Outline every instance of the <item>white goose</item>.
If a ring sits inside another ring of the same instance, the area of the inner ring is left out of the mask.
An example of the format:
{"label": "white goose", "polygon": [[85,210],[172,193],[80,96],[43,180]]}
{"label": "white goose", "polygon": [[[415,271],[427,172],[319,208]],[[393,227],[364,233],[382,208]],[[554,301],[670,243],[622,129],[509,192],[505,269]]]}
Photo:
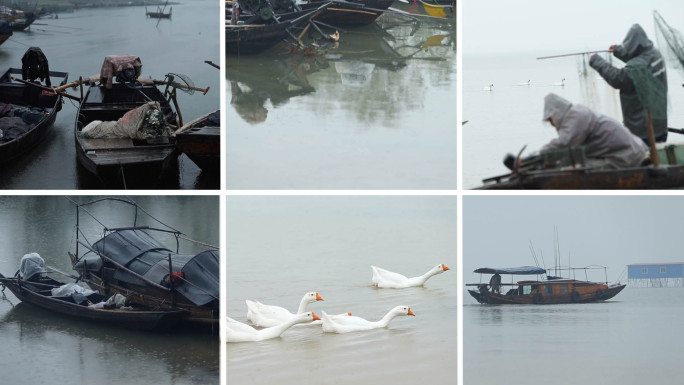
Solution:
{"label": "white goose", "polygon": [[493,91],[493,84],[488,85],[490,86],[485,86],[484,89],[484,91]]}
{"label": "white goose", "polygon": [[322,313],[322,328],[324,332],[337,333],[343,333],[368,330],[387,327],[392,319],[398,316],[404,316],[408,315],[415,316],[409,306],[397,306],[388,312],[381,320],[373,322],[356,316],[340,317],[333,318],[333,317],[326,314],[324,310]]}
{"label": "white goose", "polygon": [[443,273],[443,272],[451,269],[443,264],[439,264],[421,276],[409,278],[403,275],[386,270],[375,266],[371,266],[373,273],[372,281],[374,286],[381,288],[405,288],[423,285],[429,278],[437,274]]}
{"label": "white goose", "polygon": [[250,326],[235,320],[227,316],[226,339],[227,342],[244,342],[261,341],[278,337],[288,329],[296,324],[321,319],[312,312],[305,312],[307,313],[298,314],[287,321],[280,324],[279,325],[258,330]]}
{"label": "white goose", "polygon": [[566,79],[564,77],[561,81],[561,82],[554,83],[554,86],[559,86],[564,87],[564,84]]}
{"label": "white goose", "polygon": [[313,303],[317,301],[321,301],[324,299],[316,292],[309,292],[304,295],[300,303],[297,313],[292,313],[286,309],[278,306],[269,305],[265,305],[257,301],[245,300],[248,308],[247,319],[256,326],[265,327],[273,327],[291,319],[297,314],[306,312],[306,307],[309,303]]}
{"label": "white goose", "polygon": [[[350,312],[346,313],[345,313],[334,315],[326,315],[333,320],[336,320],[342,317],[352,316],[352,313]],[[322,324],[322,320],[317,320],[306,325],[318,325]],[[305,326],[303,325],[297,325],[300,326]]]}
{"label": "white goose", "polygon": [[531,80],[526,81],[528,82],[522,83],[518,83],[517,86],[530,86],[531,84]]}

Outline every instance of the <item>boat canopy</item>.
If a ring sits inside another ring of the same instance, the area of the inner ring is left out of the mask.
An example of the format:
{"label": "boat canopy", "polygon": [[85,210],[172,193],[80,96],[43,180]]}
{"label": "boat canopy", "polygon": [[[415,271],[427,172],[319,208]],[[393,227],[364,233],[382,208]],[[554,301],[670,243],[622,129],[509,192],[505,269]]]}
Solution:
{"label": "boat canopy", "polygon": [[[208,250],[195,255],[186,255],[178,254],[166,248],[144,231],[139,229],[127,229],[113,232],[93,244],[93,249],[128,269],[142,276],[149,281],[168,286],[169,276],[169,255],[171,260],[172,275],[183,277],[178,283],[174,283],[174,289],[194,304],[200,306],[206,305],[219,297],[220,285],[219,270],[219,250]],[[107,262],[93,263],[96,256],[89,256],[81,259],[76,267],[83,263],[91,270],[101,268],[112,271],[114,279],[136,285],[145,286],[145,281],[127,271]]]}
{"label": "boat canopy", "polygon": [[538,267],[530,266],[521,266],[523,267],[505,268],[479,268],[473,271],[476,273],[495,274],[527,275],[545,274],[546,270]]}

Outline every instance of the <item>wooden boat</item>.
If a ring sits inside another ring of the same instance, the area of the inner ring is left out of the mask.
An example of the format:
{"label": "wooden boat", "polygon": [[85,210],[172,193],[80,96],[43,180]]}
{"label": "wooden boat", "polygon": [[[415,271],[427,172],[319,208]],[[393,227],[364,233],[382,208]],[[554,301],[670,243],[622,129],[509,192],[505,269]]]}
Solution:
{"label": "wooden boat", "polygon": [[162,91],[153,83],[140,84],[141,78],[131,83],[113,83],[109,89],[106,85],[91,83],[78,109],[74,133],[77,157],[81,165],[91,173],[95,175],[107,186],[142,187],[153,186],[168,173],[177,168],[177,158],[179,154],[173,136],[161,136],[148,139],[134,139],[123,137],[85,138],[81,131],[93,121],[116,121],[130,111],[141,107],[151,101],[159,103],[167,125],[177,127],[177,112],[171,102],[172,94]]}
{"label": "wooden boat", "polygon": [[608,285],[608,283],[584,281],[579,280],[548,276],[546,280],[525,280],[514,283],[501,283],[499,274],[516,275],[539,275],[546,274],[546,269],[526,266],[517,268],[484,268],[476,269],[474,273],[493,274],[499,277],[499,281],[494,281],[489,284],[485,283],[466,284],[466,286],[473,286],[477,288],[467,290],[481,304],[548,304],[581,303],[604,301],[612,298],[625,288],[625,284],[616,284]]}
{"label": "wooden boat", "polygon": [[584,153],[582,148],[576,148],[551,152],[537,157],[527,158],[519,168],[511,173],[484,179],[483,185],[476,188],[486,190],[517,189],[585,189],[607,190],[614,189],[671,189],[684,187],[684,144],[665,144],[658,147],[659,166],[646,165],[637,167],[611,170],[584,167]]}
{"label": "wooden boat", "polygon": [[7,278],[0,274],[0,285],[9,289],[21,301],[47,310],[86,320],[112,324],[128,328],[150,330],[171,328],[185,317],[185,312],[181,310],[154,310],[148,307],[138,305],[109,309],[101,309],[89,307],[89,303],[99,303],[108,299],[97,293],[83,295],[53,296],[51,289],[61,287],[64,283],[46,276],[34,277],[26,281],[20,277]]}
{"label": "wooden boat", "polygon": [[[181,321],[188,326],[218,331],[219,317],[219,250],[209,249],[194,255],[178,254],[178,244],[175,251],[164,246],[150,235],[172,235],[178,240],[182,233],[163,224],[164,228],[157,228],[136,226],[114,229],[105,229],[105,236],[91,245],[82,240],[77,229],[77,244],[75,253],[69,253],[73,268],[90,287],[105,296],[122,294],[132,303],[167,310],[184,310],[185,316]],[[108,198],[85,203],[77,206],[77,218],[84,207],[104,201],[119,201],[135,207],[137,216],[138,206],[127,200]]]}
{"label": "wooden boat", "polygon": [[1,45],[10,38],[13,34],[13,32],[10,26],[9,22],[8,22],[4,20],[0,20],[0,45]]}
{"label": "wooden boat", "polygon": [[428,15],[435,17],[446,18],[455,15],[455,3],[447,4],[431,3],[421,0],[419,1]]}
{"label": "wooden boat", "polygon": [[[340,0],[332,0],[329,7],[314,19],[318,22],[328,24],[335,27],[346,27],[361,26],[371,24],[393,4],[395,0],[354,0],[350,1]],[[311,9],[322,6],[326,1],[313,1],[299,5],[304,10]]]}
{"label": "wooden boat", "polygon": [[176,132],[176,144],[179,150],[186,155],[199,167],[204,171],[209,173],[216,174],[220,173],[220,143],[221,137],[220,128],[220,110],[216,110],[188,123]]}
{"label": "wooden boat", "polygon": [[[48,131],[55,121],[58,112],[62,106],[62,97],[46,88],[42,88],[11,78],[22,79],[22,68],[10,68],[0,78],[0,103],[11,105],[14,111],[25,111],[30,107],[34,107],[28,127],[26,131],[22,133],[15,132],[11,135],[4,134],[4,138],[0,138],[0,162],[5,162],[13,159],[27,152],[33,148],[45,138]],[[63,85],[67,82],[68,73],[64,72],[50,71],[49,75],[55,84]]]}
{"label": "wooden boat", "polygon": [[[321,12],[321,9],[299,11],[278,15],[277,19],[255,20],[247,24],[231,24],[227,21],[225,25],[226,49],[226,54],[253,54],[261,52],[276,45],[286,39],[291,34],[294,29],[307,23]],[[226,20],[230,20],[229,10],[226,8]],[[255,19],[245,14],[244,16],[250,19]]]}
{"label": "wooden boat", "polygon": [[157,12],[148,12],[146,7],[146,16],[149,18],[171,18],[172,14],[172,7],[171,7],[168,13],[165,13],[163,9],[159,8],[158,7]]}

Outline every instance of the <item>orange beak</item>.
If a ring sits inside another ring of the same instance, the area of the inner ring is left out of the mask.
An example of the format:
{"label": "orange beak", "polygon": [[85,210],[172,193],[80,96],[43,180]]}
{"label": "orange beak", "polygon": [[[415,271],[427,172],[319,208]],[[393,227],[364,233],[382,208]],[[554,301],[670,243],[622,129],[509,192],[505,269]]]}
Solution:
{"label": "orange beak", "polygon": [[322,301],[324,300],[318,293],[317,291],[316,294],[316,300],[318,301]]}
{"label": "orange beak", "polygon": [[408,315],[415,316],[415,315],[411,309],[410,308],[409,306],[408,311]]}
{"label": "orange beak", "polygon": [[443,271],[450,270],[450,268],[443,264],[442,265]]}
{"label": "orange beak", "polygon": [[312,312],[313,320],[321,320],[321,318],[316,315],[315,314],[312,310]]}
{"label": "orange beak", "polygon": [[352,316],[352,313],[350,312],[346,313],[349,315],[347,316]]}

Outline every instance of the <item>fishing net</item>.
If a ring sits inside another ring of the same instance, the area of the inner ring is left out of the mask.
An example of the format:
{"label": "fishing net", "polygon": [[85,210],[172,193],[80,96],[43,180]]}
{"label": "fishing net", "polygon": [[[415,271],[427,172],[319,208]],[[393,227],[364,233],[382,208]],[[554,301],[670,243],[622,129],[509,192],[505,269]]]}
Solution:
{"label": "fishing net", "polygon": [[165,77],[166,82],[172,87],[182,90],[182,91],[191,95],[195,93],[195,90],[191,88],[194,87],[194,83],[192,81],[187,75],[172,73],[168,73]]}
{"label": "fishing net", "polygon": [[645,110],[650,113],[651,119],[667,119],[667,103],[661,102],[667,99],[667,88],[666,84],[656,78],[647,65],[628,65],[627,69],[634,83],[637,94]]}
{"label": "fishing net", "polygon": [[670,27],[658,12],[654,10],[654,20],[656,35],[656,39],[661,53],[671,67],[678,70],[684,76],[684,38],[679,31]]}

